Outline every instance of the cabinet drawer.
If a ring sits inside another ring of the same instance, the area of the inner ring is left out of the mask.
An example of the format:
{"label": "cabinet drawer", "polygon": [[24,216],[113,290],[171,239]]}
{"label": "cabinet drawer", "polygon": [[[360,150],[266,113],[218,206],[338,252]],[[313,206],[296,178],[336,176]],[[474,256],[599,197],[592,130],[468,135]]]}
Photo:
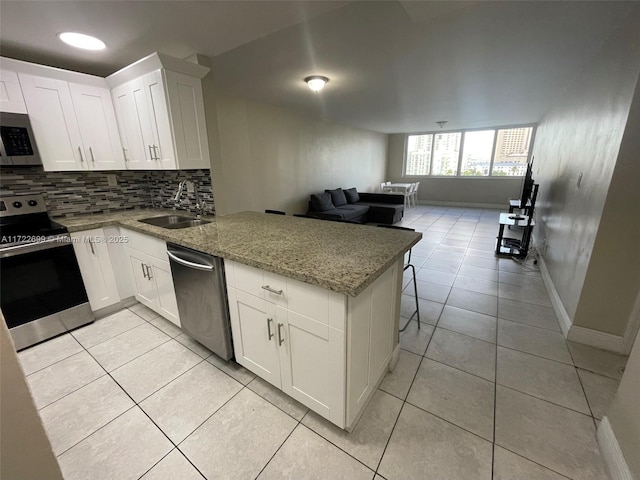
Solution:
{"label": "cabinet drawer", "polygon": [[124,236],[128,237],[128,241],[126,245],[130,248],[134,249],[161,260],[168,262],[168,258],[166,252],[166,243],[165,241],[149,235],[126,229],[121,229]]}
{"label": "cabinet drawer", "polygon": [[227,264],[233,268],[227,268],[227,275],[231,277],[231,282],[237,289],[281,306],[287,306],[287,284],[285,278],[275,274],[257,269],[240,263],[228,261]]}
{"label": "cabinet drawer", "polygon": [[287,306],[288,310],[295,312],[344,332],[346,313],[346,296],[321,287],[292,279],[287,279]]}
{"label": "cabinet drawer", "polygon": [[321,287],[260,270],[243,264],[227,260],[225,264],[228,285],[242,291],[323,323],[344,332],[346,315],[346,296]]}

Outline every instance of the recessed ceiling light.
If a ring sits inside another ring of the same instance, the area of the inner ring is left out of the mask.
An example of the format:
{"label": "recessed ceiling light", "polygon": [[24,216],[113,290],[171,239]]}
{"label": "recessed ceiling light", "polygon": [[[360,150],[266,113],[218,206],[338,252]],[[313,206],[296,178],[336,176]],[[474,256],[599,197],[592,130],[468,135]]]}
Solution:
{"label": "recessed ceiling light", "polygon": [[106,44],[101,40],[95,37],[89,35],[73,32],[63,32],[58,35],[61,41],[67,44],[78,48],[90,50],[101,50],[106,48]]}
{"label": "recessed ceiling light", "polygon": [[307,84],[311,90],[317,93],[323,89],[325,85],[329,80],[327,77],[321,76],[310,76],[303,79]]}

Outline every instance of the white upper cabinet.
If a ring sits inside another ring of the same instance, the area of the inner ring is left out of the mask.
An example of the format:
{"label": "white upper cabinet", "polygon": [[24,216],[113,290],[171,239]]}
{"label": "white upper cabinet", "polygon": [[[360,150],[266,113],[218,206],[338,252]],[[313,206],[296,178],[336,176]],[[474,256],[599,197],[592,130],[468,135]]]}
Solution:
{"label": "white upper cabinet", "polygon": [[8,70],[5,70],[0,64],[0,111],[11,113],[19,113],[26,114],[27,112],[18,77],[16,72]]}
{"label": "white upper cabinet", "polygon": [[206,67],[155,53],[115,73],[106,79],[112,87],[112,97],[121,138],[125,150],[127,169],[181,169],[210,168],[210,162],[201,79],[210,70]]}
{"label": "white upper cabinet", "polygon": [[144,78],[140,78],[112,89],[111,93],[119,131],[124,151],[126,165],[126,169],[155,169],[153,149],[154,137],[152,132],[150,112],[147,100]]}
{"label": "white upper cabinet", "polygon": [[27,74],[19,74],[21,85],[35,138],[43,162],[44,170],[52,171],[85,170],[89,168],[86,161],[83,144],[70,93],[68,83],[64,81]]}
{"label": "white upper cabinet", "polygon": [[105,170],[124,169],[124,157],[109,89],[74,83],[70,83],[69,86],[84,149],[85,159],[90,169]]}
{"label": "white upper cabinet", "polygon": [[29,116],[45,171],[92,170],[109,170],[124,169],[124,157],[109,88],[104,78],[59,69],[6,58],[2,58],[0,76],[3,80],[4,88],[0,88],[9,97],[9,89],[20,88],[20,96],[16,90],[12,92],[13,104],[23,98],[26,112]]}

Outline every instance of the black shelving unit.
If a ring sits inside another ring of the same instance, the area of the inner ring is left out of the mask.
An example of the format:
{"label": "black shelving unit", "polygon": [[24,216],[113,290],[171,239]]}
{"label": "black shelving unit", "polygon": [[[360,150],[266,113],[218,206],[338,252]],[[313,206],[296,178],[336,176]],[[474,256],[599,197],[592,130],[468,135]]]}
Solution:
{"label": "black shelving unit", "polygon": [[[510,200],[509,213],[500,213],[499,226],[499,230],[496,247],[496,255],[522,258],[526,258],[530,244],[531,236],[535,223],[533,217],[538,191],[539,185],[535,184],[532,190],[532,195],[527,201],[525,207],[521,207],[520,200]],[[512,238],[504,236],[505,226],[511,229],[511,227],[518,227],[522,228],[522,234],[520,238]],[[514,212],[516,208],[522,210],[526,215]]]}

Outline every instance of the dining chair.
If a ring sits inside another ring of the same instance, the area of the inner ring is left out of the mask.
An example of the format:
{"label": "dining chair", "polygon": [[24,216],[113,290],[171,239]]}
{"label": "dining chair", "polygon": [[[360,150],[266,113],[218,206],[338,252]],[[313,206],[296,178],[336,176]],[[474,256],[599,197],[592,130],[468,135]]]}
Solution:
{"label": "dining chair", "polygon": [[[418,323],[418,330],[421,326],[419,308],[419,303],[417,289],[416,273],[415,266],[411,262],[411,249],[409,249],[407,261],[404,263],[403,272],[409,269],[413,270],[412,271],[412,276],[414,291],[415,305],[416,309],[415,310],[410,317],[403,327],[399,329],[399,332],[403,332],[407,328],[409,324],[412,320],[415,315]],[[379,224],[378,227],[386,228],[409,231],[415,231],[415,229],[404,227],[391,225],[387,225]],[[409,282],[407,285],[402,288],[402,293],[409,286]]]}
{"label": "dining chair", "polygon": [[405,209],[409,209],[413,206],[411,206],[411,202],[415,186],[416,185],[412,183],[404,193],[404,199]]}
{"label": "dining chair", "polygon": [[415,207],[417,207],[418,197],[418,191],[420,183],[421,182],[415,182],[414,187],[412,194],[412,198],[414,206]]}

